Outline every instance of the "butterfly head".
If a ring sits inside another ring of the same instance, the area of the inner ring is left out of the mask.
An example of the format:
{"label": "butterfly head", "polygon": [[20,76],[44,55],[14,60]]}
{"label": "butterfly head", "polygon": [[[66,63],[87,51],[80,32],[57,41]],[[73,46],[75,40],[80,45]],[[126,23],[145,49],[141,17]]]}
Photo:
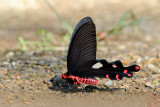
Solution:
{"label": "butterfly head", "polygon": [[60,78],[64,80],[65,78],[66,80],[67,75],[66,74],[62,74],[61,73]]}

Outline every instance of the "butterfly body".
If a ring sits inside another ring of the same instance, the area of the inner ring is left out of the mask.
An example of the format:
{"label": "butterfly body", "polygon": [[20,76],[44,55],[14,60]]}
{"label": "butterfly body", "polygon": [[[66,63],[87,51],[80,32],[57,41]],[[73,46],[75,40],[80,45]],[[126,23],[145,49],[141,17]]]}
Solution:
{"label": "butterfly body", "polygon": [[[124,77],[132,78],[133,72],[136,72],[140,70],[140,67],[137,65],[133,65],[128,67],[124,67],[122,63],[118,60],[113,62],[108,62],[104,59],[96,59],[96,47],[97,43],[96,38],[96,31],[95,26],[91,18],[89,17],[85,17],[77,24],[71,38],[71,41],[68,49],[67,60],[67,64],[68,72],[64,74],[61,74],[61,79],[65,79],[66,80],[71,82],[69,83],[80,84],[97,84],[98,82],[95,78],[95,77],[106,78],[113,80],[120,80]],[[98,64],[99,62],[99,66]]]}

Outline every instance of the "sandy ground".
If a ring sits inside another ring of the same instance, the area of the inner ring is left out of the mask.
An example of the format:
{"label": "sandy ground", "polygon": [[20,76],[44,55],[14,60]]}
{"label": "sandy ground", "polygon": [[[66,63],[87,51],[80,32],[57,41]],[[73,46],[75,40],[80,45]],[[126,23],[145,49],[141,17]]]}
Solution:
{"label": "sandy ground", "polygon": [[[136,107],[158,107],[160,104],[160,103],[157,103],[155,99],[152,98],[155,96],[149,95],[144,95],[139,93],[139,95],[137,92],[137,95],[133,94],[123,94],[119,92],[107,92],[103,91],[105,92],[86,93],[70,93],[64,94],[62,93],[56,94],[52,92],[49,92],[41,94],[37,94],[34,100],[26,102],[25,103],[20,101],[13,101],[15,102],[10,104],[2,102],[1,103],[3,106],[14,107],[28,106],[33,107],[49,107],[53,106],[60,107],[71,107],[75,106],[80,107],[82,106],[87,107],[95,107],[99,106],[104,107]],[[1,101],[3,101],[2,99]]]}

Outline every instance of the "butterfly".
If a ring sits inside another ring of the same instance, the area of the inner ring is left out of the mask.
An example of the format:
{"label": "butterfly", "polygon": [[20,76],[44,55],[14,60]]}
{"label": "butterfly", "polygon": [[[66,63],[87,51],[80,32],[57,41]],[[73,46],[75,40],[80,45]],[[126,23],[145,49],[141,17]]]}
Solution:
{"label": "butterfly", "polygon": [[[96,30],[95,25],[91,18],[89,17],[85,17],[77,24],[73,32],[69,46],[67,56],[67,66],[68,72],[65,73],[60,75],[60,78],[67,81],[72,84],[90,84],[95,85],[99,82],[98,81],[95,77],[103,78],[107,78],[113,80],[120,80],[124,77],[130,78],[133,76],[133,72],[137,72],[140,70],[140,66],[136,65],[133,65],[126,67],[125,68],[120,60],[118,60],[111,62],[107,62],[107,60],[103,59],[96,59],[96,48],[97,44],[96,37]],[[97,65],[100,65],[98,68]]]}

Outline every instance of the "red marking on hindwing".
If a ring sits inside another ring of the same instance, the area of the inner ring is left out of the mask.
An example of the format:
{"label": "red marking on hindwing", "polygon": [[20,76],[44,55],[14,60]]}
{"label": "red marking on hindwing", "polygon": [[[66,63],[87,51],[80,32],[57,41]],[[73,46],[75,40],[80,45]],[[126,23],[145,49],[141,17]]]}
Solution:
{"label": "red marking on hindwing", "polygon": [[130,76],[132,75],[128,74],[129,77],[132,77]]}
{"label": "red marking on hindwing", "polygon": [[125,70],[124,70],[123,74],[124,72],[125,74],[129,71]]}
{"label": "red marking on hindwing", "polygon": [[136,65],[135,70],[139,70],[141,68],[137,66]]}
{"label": "red marking on hindwing", "polygon": [[106,78],[110,79],[108,74],[107,73]]}
{"label": "red marking on hindwing", "polygon": [[119,77],[119,75],[116,75],[116,79],[119,80],[120,80]]}
{"label": "red marking on hindwing", "polygon": [[127,74],[130,78],[131,76],[132,75],[128,74],[128,71],[126,70],[125,69],[123,73]]}

